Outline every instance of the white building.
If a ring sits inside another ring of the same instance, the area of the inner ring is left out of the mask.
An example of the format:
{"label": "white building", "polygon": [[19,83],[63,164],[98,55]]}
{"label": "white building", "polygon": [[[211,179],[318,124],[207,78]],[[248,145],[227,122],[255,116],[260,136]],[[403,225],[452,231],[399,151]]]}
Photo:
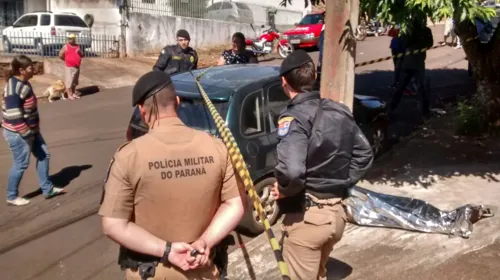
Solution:
{"label": "white building", "polygon": [[304,0],[293,0],[291,6],[288,2],[286,7],[280,6],[281,0],[211,0],[212,4],[219,2],[235,2],[244,3],[249,6],[253,13],[254,21],[256,25],[264,24],[268,24],[268,18],[267,13],[269,8],[273,8],[276,9],[275,22],[276,26],[291,27],[296,23],[300,21],[305,14],[311,13],[312,9],[310,5],[305,9]]}

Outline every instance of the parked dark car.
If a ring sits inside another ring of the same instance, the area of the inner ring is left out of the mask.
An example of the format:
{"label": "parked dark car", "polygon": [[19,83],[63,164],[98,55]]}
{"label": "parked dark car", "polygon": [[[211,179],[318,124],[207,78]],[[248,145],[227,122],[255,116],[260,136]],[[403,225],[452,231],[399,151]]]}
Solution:
{"label": "parked dark car", "polygon": [[[279,74],[279,67],[247,64],[249,65],[232,65],[216,67],[208,71],[201,80],[202,85],[232,133],[242,153],[270,223],[274,225],[279,215],[279,209],[270,194],[270,190],[274,183],[273,170],[277,163],[276,148],[278,141],[276,133],[278,120],[280,111],[289,104],[289,99],[283,91]],[[179,117],[187,126],[206,131],[214,135],[218,136],[217,128],[211,117],[208,109],[205,105],[195,82],[190,73],[182,73],[171,76],[181,103],[178,110]],[[387,128],[388,122],[384,115],[385,104],[376,97],[364,96],[356,96],[354,102],[354,112],[355,120],[373,144],[378,153],[382,151],[387,138]],[[249,210],[238,227],[239,231],[248,234],[258,234],[264,231],[257,214],[249,202]],[[146,133],[148,129],[142,122],[139,112],[136,107],[133,113],[127,135],[129,141]],[[192,71],[195,76],[200,74],[203,70]]]}

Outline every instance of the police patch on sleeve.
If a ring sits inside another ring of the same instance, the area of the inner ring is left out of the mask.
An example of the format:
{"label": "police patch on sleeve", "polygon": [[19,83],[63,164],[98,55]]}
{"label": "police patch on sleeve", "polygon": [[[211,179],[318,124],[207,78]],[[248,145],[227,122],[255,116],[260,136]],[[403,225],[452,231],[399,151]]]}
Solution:
{"label": "police patch on sleeve", "polygon": [[293,117],[283,117],[285,118],[281,118],[278,122],[278,136],[282,137],[286,136],[289,132],[291,123],[294,119]]}
{"label": "police patch on sleeve", "polygon": [[193,63],[194,63],[195,58],[193,57],[195,56],[190,56],[190,62]]}

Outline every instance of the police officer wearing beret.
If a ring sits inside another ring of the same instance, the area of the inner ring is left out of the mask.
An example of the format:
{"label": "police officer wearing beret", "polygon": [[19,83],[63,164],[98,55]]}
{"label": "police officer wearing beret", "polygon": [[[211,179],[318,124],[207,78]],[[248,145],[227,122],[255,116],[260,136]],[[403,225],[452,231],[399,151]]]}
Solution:
{"label": "police officer wearing beret", "polygon": [[183,29],[178,30],[176,35],[177,41],[177,45],[169,45],[164,48],[161,52],[157,61],[153,68],[153,70],[163,71],[170,75],[184,72],[192,70],[197,69],[198,61],[198,54],[193,48],[189,47],[190,40],[190,36],[188,32]]}
{"label": "police officer wearing beret", "polygon": [[312,91],[316,73],[314,64],[308,54],[300,49],[290,54],[282,63],[280,73],[284,90],[291,100],[288,106],[281,112],[278,124],[278,136],[279,142],[277,147],[278,163],[275,169],[276,183],[272,192],[285,216],[282,223],[283,233],[282,245],[284,258],[289,267],[291,279],[326,279],[326,265],[332,248],[341,238],[345,227],[346,215],[341,200],[347,196],[347,189],[357,183],[369,169],[373,160],[373,153],[367,140],[355,122],[347,106],[328,99],[322,99],[318,92]]}
{"label": "police officer wearing beret", "polygon": [[138,106],[143,120],[149,128],[148,133],[121,146],[115,154],[109,167],[99,213],[102,217],[102,225],[104,234],[121,245],[119,263],[126,272],[126,279],[219,279],[219,273],[213,262],[213,248],[236,227],[244,213],[245,191],[240,179],[236,176],[226,147],[221,141],[205,132],[193,129],[184,125],[177,115],[178,102],[170,76],[162,72],[154,71],[146,74],[139,79],[133,90],[132,105]]}

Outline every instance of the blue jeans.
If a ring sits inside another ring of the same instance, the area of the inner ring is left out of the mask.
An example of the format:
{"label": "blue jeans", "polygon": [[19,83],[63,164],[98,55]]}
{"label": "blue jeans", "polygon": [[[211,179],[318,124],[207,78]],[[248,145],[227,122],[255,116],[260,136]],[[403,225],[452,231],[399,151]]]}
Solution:
{"label": "blue jeans", "polygon": [[36,135],[31,148],[28,143],[28,142],[17,133],[4,129],[3,130],[3,135],[12,153],[13,159],[13,165],[8,175],[7,194],[7,199],[12,200],[18,198],[18,189],[25,170],[29,167],[30,156],[31,152],[37,160],[36,168],[41,189],[44,195],[48,195],[52,189],[53,185],[49,178],[49,154],[47,146],[40,132]]}

